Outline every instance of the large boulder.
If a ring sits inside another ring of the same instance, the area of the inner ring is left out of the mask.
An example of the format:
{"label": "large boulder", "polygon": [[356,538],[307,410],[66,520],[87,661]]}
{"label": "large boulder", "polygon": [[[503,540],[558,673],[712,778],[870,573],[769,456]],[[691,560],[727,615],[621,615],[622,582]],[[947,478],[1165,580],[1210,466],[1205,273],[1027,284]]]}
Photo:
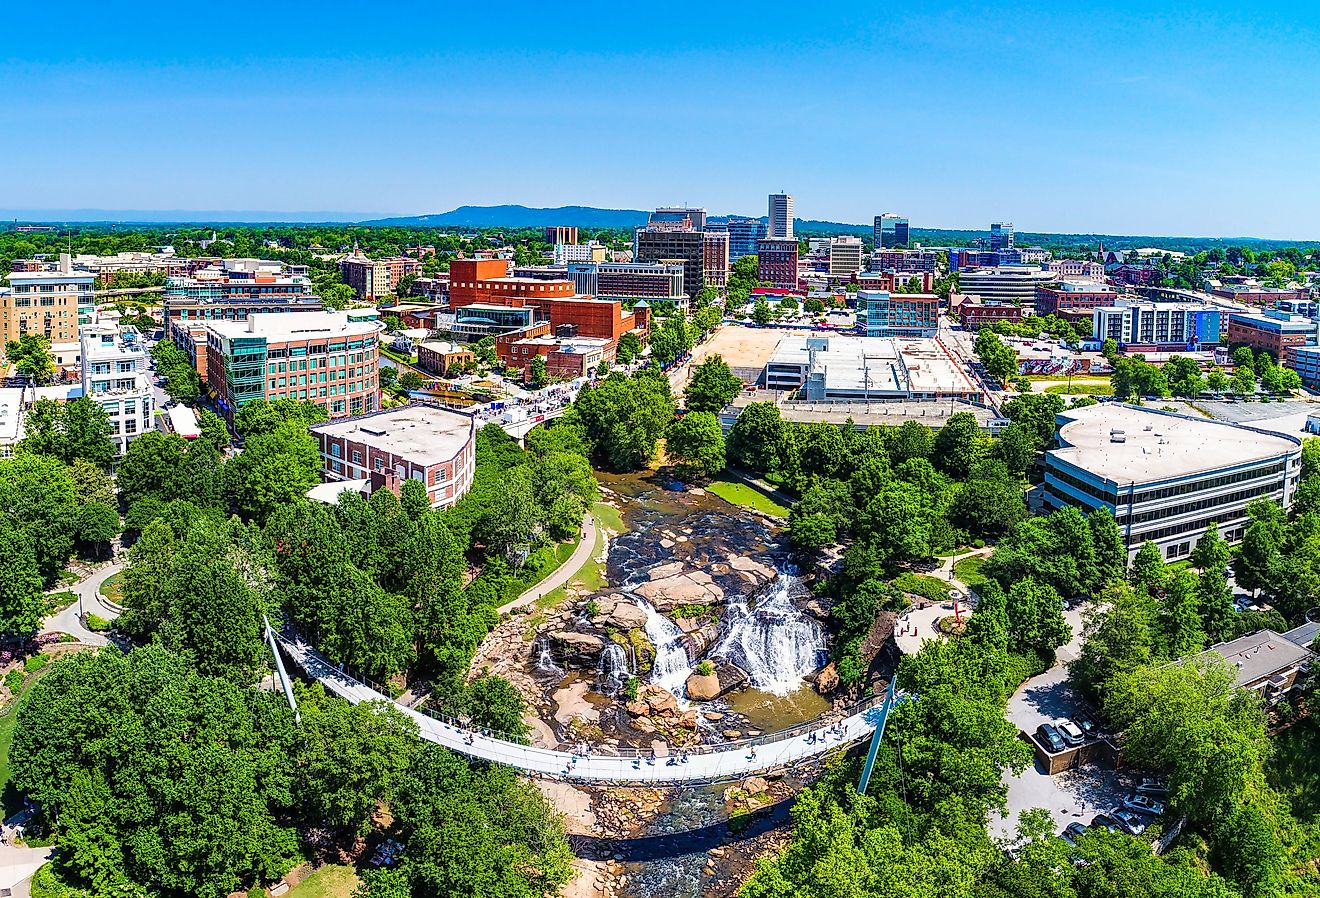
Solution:
{"label": "large boulder", "polygon": [[653,716],[677,716],[679,712],[678,702],[675,696],[669,691],[659,687],[651,686],[642,697],[649,707]]}
{"label": "large boulder", "polygon": [[728,563],[729,568],[742,576],[753,590],[761,588],[776,578],[777,572],[774,568],[749,556],[737,556],[730,559]]}
{"label": "large boulder", "polygon": [[608,618],[608,624],[623,630],[631,630],[645,627],[647,614],[637,605],[631,602],[621,601],[616,603]]}
{"label": "large boulder", "polygon": [[704,675],[694,672],[689,677],[686,682],[686,692],[689,699],[702,702],[711,701],[719,697],[721,693],[720,683],[718,678],[713,671],[709,674]]}
{"label": "large boulder", "polygon": [[549,632],[548,637],[552,644],[552,654],[556,659],[564,661],[570,665],[581,664],[593,665],[597,663],[600,655],[606,644],[606,640],[599,635],[562,630]]}
{"label": "large boulder", "polygon": [[691,604],[711,604],[724,601],[724,593],[707,572],[696,570],[682,571],[679,563],[660,566],[668,569],[678,565],[680,571],[656,578],[652,571],[652,579],[637,586],[633,592],[650,602],[662,611],[668,611],[680,605]]}
{"label": "large boulder", "polygon": [[835,662],[831,661],[827,666],[820,671],[816,678],[816,687],[818,692],[823,695],[828,695],[833,692],[838,688],[840,680]]}

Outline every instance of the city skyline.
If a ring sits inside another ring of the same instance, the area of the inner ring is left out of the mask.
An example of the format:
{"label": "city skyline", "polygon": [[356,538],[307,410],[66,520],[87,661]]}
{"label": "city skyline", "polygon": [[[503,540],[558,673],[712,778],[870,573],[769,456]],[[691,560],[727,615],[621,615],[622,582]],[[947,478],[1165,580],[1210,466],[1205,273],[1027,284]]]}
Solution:
{"label": "city skyline", "polygon": [[[14,33],[24,36],[0,52],[0,90],[16,139],[4,154],[12,178],[4,203],[10,210],[271,210],[271,218],[357,219],[436,213],[471,203],[645,209],[684,198],[720,214],[757,214],[772,190],[793,193],[798,218],[865,224],[882,211],[899,209],[919,227],[973,229],[1007,218],[1034,232],[1220,236],[1302,240],[1320,236],[1311,212],[1320,200],[1320,182],[1303,177],[1320,124],[1298,115],[1320,70],[1320,31],[1295,14],[1305,8],[1287,3],[1245,14],[1224,2],[1201,3],[1196,15],[1159,1],[1132,18],[1117,5],[1030,4],[1007,11],[936,2],[901,10],[837,10],[811,17],[788,5],[727,6],[675,44],[673,33],[648,26],[645,10],[618,10],[607,23],[553,22],[512,10],[496,33],[478,10],[425,11],[446,38],[437,50],[406,8],[366,29],[345,29],[342,17],[362,10],[325,4],[317,17],[263,8],[260,27],[215,27],[151,3],[127,19],[115,9],[74,2],[61,15],[79,27],[55,29],[31,7],[14,10]],[[1265,122],[1286,122],[1288,140],[1270,139]],[[638,140],[658,127],[673,140]],[[154,39],[139,39],[142,20],[150,20]]]}

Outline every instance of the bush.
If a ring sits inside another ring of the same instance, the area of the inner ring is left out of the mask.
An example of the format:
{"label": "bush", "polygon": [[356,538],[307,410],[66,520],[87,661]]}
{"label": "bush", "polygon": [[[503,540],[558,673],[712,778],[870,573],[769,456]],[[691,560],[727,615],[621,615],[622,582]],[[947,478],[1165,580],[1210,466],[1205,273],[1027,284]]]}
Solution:
{"label": "bush", "polygon": [[696,667],[696,674],[700,676],[711,676],[714,672],[714,668],[712,663],[708,660],[702,660]]}
{"label": "bush", "polygon": [[593,599],[586,604],[586,614],[591,617],[594,617],[600,614],[600,607],[598,602]]}
{"label": "bush", "polygon": [[97,633],[110,631],[113,627],[113,623],[109,620],[92,613],[88,613],[86,617],[86,625],[89,630]]}
{"label": "bush", "polygon": [[707,604],[683,604],[677,606],[672,610],[671,614],[675,619],[697,618],[705,616],[711,612],[711,606]]}
{"label": "bush", "polygon": [[50,659],[48,654],[44,653],[40,653],[27,659],[24,663],[24,668],[25,672],[30,673],[38,671],[45,667]]}
{"label": "bush", "polygon": [[21,689],[25,678],[24,673],[18,669],[14,669],[5,674],[4,680],[4,684],[11,694],[17,695]]}
{"label": "bush", "polygon": [[639,679],[635,677],[630,677],[625,684],[623,690],[623,694],[626,701],[636,701],[638,696],[639,688]]}

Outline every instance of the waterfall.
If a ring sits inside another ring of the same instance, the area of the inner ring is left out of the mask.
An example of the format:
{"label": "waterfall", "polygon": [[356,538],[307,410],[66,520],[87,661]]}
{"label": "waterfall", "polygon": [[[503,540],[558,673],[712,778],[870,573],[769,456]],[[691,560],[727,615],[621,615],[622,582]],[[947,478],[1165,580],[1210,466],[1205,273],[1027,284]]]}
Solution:
{"label": "waterfall", "polygon": [[542,639],[535,667],[537,673],[559,677],[563,676],[564,670],[555,663],[551,653],[548,639]]}
{"label": "waterfall", "polygon": [[635,596],[631,599],[646,613],[645,633],[656,651],[652,669],[651,682],[668,690],[681,700],[685,697],[686,680],[691,671],[691,661],[688,655],[687,644],[682,631],[676,624],[644,599]]}
{"label": "waterfall", "polygon": [[598,671],[598,680],[602,694],[614,696],[619,693],[623,688],[627,680],[632,674],[627,654],[621,645],[610,641],[601,653]]}
{"label": "waterfall", "polygon": [[794,579],[792,571],[781,571],[770,590],[754,609],[749,608],[746,597],[731,601],[727,608],[728,630],[713,652],[715,656],[726,658],[746,672],[753,686],[779,696],[787,695],[801,687],[803,678],[818,667],[826,647],[826,637],[819,623],[799,610],[790,600],[790,589]]}

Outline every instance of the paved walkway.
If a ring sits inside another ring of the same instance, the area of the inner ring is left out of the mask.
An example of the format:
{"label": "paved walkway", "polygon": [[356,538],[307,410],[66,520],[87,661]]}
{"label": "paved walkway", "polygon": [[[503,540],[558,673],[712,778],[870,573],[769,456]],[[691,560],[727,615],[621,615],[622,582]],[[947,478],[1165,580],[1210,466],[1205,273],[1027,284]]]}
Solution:
{"label": "paved walkway", "polygon": [[118,559],[97,569],[89,576],[68,588],[82,600],[74,602],[67,608],[43,620],[42,632],[60,632],[72,635],[85,644],[100,646],[106,645],[108,641],[104,635],[92,632],[83,625],[79,615],[81,610],[109,620],[117,619],[121,612],[105,603],[100,593],[100,587],[109,578],[123,569],[126,562]]}
{"label": "paved walkway", "polygon": [[21,883],[25,886],[21,894],[28,894],[26,881],[50,858],[55,851],[54,847],[32,848],[6,844],[0,846],[0,889],[14,889]]}
{"label": "paved walkway", "polygon": [[[468,756],[508,765],[533,776],[585,783],[632,785],[673,785],[735,781],[757,774],[790,767],[845,745],[871,737],[882,713],[878,701],[839,721],[814,721],[800,728],[739,743],[704,747],[690,752],[685,763],[663,757],[653,760],[648,756],[596,754],[579,755],[572,752],[523,745],[444,721],[394,703],[397,709],[417,722],[422,738]],[[277,636],[289,658],[332,693],[354,703],[391,700],[377,690],[339,671],[309,644]]]}
{"label": "paved walkway", "polygon": [[530,604],[569,582],[587,562],[594,552],[597,536],[597,524],[592,513],[588,511],[583,515],[582,531],[585,535],[580,540],[573,554],[544,579],[523,593],[517,598],[497,608],[497,612],[501,615]]}

